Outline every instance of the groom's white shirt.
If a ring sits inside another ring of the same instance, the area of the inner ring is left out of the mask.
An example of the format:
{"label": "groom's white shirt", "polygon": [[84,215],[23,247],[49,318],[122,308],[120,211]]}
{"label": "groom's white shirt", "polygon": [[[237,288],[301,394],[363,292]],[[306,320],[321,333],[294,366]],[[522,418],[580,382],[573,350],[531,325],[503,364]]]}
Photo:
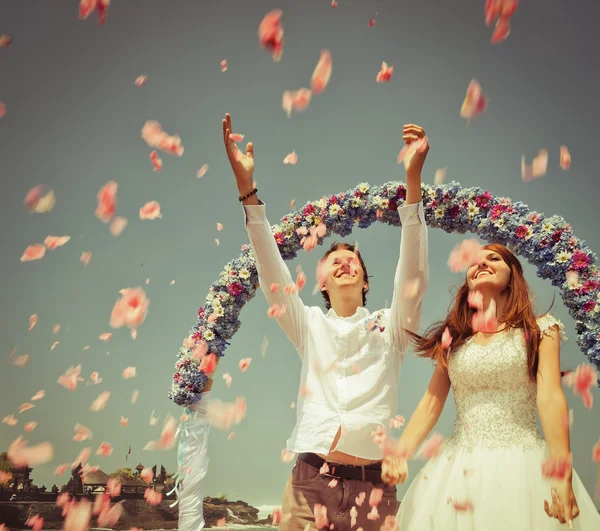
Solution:
{"label": "groom's white shirt", "polygon": [[[299,393],[296,404],[297,423],[287,443],[287,450],[296,453],[308,452],[328,454],[336,433],[341,426],[342,432],[339,442],[333,450],[364,459],[379,460],[383,457],[381,448],[373,442],[372,432],[380,426],[387,427],[396,410],[398,380],[403,359],[409,344],[409,336],[403,329],[417,331],[421,316],[421,303],[429,281],[427,229],[421,202],[397,208],[403,225],[399,261],[396,270],[391,308],[372,313],[360,306],[353,316],[342,318],[332,308],[325,314],[319,306],[305,306],[297,293],[286,294],[283,287],[294,282],[287,266],[281,256],[265,214],[265,205],[261,201],[259,205],[243,205],[247,231],[252,245],[261,287],[269,304],[286,305],[286,312],[276,320],[302,359]],[[403,294],[407,281],[415,281],[416,292]],[[273,283],[280,284],[280,289],[274,293],[270,289]],[[369,322],[375,327],[368,332]]]}

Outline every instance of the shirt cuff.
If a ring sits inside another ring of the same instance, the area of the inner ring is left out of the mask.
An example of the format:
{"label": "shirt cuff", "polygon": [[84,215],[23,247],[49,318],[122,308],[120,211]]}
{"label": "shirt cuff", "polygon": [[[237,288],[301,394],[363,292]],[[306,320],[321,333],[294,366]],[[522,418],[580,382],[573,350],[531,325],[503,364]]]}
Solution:
{"label": "shirt cuff", "polygon": [[241,202],[242,209],[245,215],[245,222],[247,226],[253,226],[262,225],[266,219],[265,204],[259,198],[259,205],[245,205]]}
{"label": "shirt cuff", "polygon": [[404,227],[409,226],[415,224],[425,224],[424,209],[422,200],[419,203],[405,204],[397,208],[401,221],[401,225]]}

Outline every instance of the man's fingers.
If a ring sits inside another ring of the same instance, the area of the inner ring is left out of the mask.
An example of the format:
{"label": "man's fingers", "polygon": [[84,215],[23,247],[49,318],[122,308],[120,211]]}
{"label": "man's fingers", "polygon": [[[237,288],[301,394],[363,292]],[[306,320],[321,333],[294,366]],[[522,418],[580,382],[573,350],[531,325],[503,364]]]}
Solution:
{"label": "man's fingers", "polygon": [[404,141],[408,143],[419,140],[419,138],[417,135],[413,134],[406,134],[402,137]]}

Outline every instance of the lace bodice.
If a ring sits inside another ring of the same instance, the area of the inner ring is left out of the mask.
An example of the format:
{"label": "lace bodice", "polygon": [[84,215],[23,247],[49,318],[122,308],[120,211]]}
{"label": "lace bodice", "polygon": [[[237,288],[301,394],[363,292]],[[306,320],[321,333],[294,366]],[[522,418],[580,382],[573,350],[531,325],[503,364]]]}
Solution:
{"label": "lace bodice", "polygon": [[[530,448],[544,444],[536,420],[536,382],[531,380],[528,374],[526,345],[523,331],[519,329],[509,329],[493,336],[487,345],[477,344],[473,337],[449,356],[448,371],[452,386],[457,413],[454,430],[447,442],[449,447],[472,448],[476,447],[495,448],[517,447]],[[562,341],[566,340],[561,322],[548,314],[536,320],[542,334],[547,336],[554,325],[559,325]]]}

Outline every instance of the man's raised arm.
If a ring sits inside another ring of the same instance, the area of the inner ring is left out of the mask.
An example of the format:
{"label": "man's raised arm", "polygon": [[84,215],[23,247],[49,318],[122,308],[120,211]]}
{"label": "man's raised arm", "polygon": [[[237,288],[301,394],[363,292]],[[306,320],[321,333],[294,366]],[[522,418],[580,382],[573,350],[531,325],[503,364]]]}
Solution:
{"label": "man's raised arm", "polygon": [[412,150],[409,146],[404,162],[406,172],[407,190],[405,204],[398,208],[402,226],[402,232],[399,259],[395,275],[393,297],[390,312],[390,333],[391,343],[395,353],[403,356],[408,348],[410,338],[406,330],[415,331],[419,328],[422,310],[422,300],[429,284],[428,250],[428,237],[421,192],[421,172],[429,147],[428,140],[424,130],[418,126],[410,124],[404,127],[404,139],[408,146],[413,143]]}
{"label": "man's raised arm", "polygon": [[[261,288],[270,306],[278,305],[280,311],[275,317],[279,325],[298,352],[302,347],[306,324],[306,309],[296,290],[286,293],[286,286],[294,285],[290,272],[280,253],[265,214],[265,204],[258,200],[259,204],[251,205],[243,205],[246,218],[246,227],[252,246]],[[276,284],[280,287],[275,291],[271,290],[271,284]]]}
{"label": "man's raised arm", "polygon": [[[246,227],[252,246],[261,288],[270,306],[278,305],[275,316],[277,322],[299,353],[303,343],[306,325],[306,309],[296,290],[286,293],[285,287],[293,283],[289,270],[282,258],[265,215],[265,206],[257,197],[257,190],[254,186],[253,178],[254,168],[254,147],[251,141],[247,143],[245,155],[239,150],[232,136],[231,116],[227,114],[222,122],[223,138],[228,158],[233,171],[245,215]],[[271,284],[278,284],[278,290],[271,291]]]}

